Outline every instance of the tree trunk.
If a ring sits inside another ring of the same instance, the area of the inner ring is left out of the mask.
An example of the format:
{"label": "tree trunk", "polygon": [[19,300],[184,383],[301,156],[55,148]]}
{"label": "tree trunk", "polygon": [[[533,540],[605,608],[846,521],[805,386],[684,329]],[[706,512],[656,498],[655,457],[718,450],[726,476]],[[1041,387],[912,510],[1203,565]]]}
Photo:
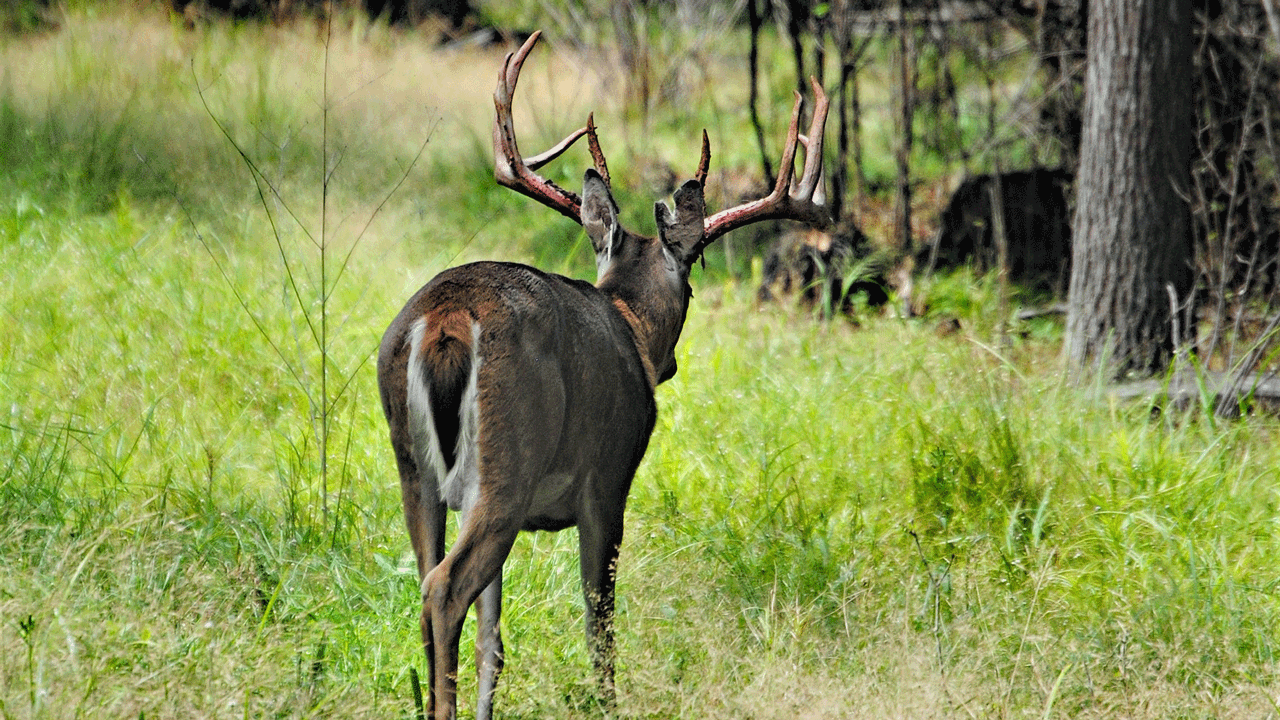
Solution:
{"label": "tree trunk", "polygon": [[1157,372],[1166,366],[1172,354],[1170,286],[1181,301],[1190,291],[1192,251],[1189,210],[1184,198],[1189,190],[1192,136],[1191,0],[1090,0],[1084,131],[1074,227],[1073,271],[1069,291],[1066,348],[1070,369],[1082,380],[1099,368],[1109,376]]}
{"label": "tree trunk", "polygon": [[833,191],[830,200],[833,221],[838,223],[843,217],[845,199],[848,187],[849,128],[848,93],[852,78],[853,65],[842,63],[836,97],[838,115],[837,158],[832,170],[831,178]]}
{"label": "tree trunk", "polygon": [[[832,170],[833,195],[831,201],[833,219],[838,222],[846,216],[846,205],[851,199],[853,210],[849,215],[854,218],[862,210],[864,186],[860,134],[861,115],[858,78],[862,61],[874,37],[870,32],[861,37],[856,28],[857,19],[855,9],[861,7],[861,0],[836,0],[831,3],[824,21],[836,49],[839,60],[839,79],[836,94],[838,122],[837,155]],[[850,177],[851,164],[853,172],[852,181]],[[852,200],[850,196],[851,185],[853,190]]]}
{"label": "tree trunk", "polygon": [[805,95],[807,91],[806,75],[804,65],[803,34],[807,20],[809,9],[807,4],[801,0],[788,0],[783,6],[786,11],[786,31],[791,43],[796,71],[797,90],[801,95]]}
{"label": "tree trunk", "polygon": [[863,159],[863,148],[861,136],[861,129],[862,111],[860,97],[859,75],[855,67],[851,80],[850,105],[851,120],[850,133],[852,140],[852,149],[854,172],[854,189],[855,207],[858,213],[862,211],[866,192],[866,174]]}
{"label": "tree trunk", "polygon": [[748,59],[749,71],[749,107],[751,122],[754,129],[761,156],[765,184],[771,187],[774,183],[774,176],[769,153],[765,143],[764,133],[758,111],[758,88],[759,38],[763,22],[757,7],[757,0],[747,0],[747,7],[750,30],[750,43]]}
{"label": "tree trunk", "polygon": [[900,129],[901,136],[897,154],[897,184],[895,202],[895,243],[897,248],[909,254],[913,248],[910,165],[913,142],[914,97],[917,75],[917,68],[914,41],[907,23],[904,6],[907,0],[899,0],[897,7],[897,26],[899,50]]}

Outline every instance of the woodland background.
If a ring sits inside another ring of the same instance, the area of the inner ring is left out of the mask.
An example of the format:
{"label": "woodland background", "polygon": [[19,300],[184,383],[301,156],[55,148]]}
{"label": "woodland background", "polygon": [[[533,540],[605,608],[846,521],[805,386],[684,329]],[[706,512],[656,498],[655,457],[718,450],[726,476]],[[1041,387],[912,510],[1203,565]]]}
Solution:
{"label": "woodland background", "polygon": [[[510,38],[540,27],[546,39],[525,70],[515,115],[530,148],[564,136],[594,109],[627,225],[651,229],[649,205],[692,171],[701,127],[711,135],[713,208],[734,202],[769,179],[799,78],[815,73],[837,101],[828,127],[828,193],[841,221],[825,242],[784,226],[723,239],[699,271],[676,377],[659,389],[660,423],[633,489],[619,575],[619,717],[1266,717],[1280,714],[1277,421],[1266,409],[1276,325],[1277,43],[1265,2],[1191,4],[1193,148],[1183,195],[1191,226],[1190,291],[1174,298],[1163,363],[1137,391],[1116,392],[1106,368],[1077,368],[1064,355],[1064,268],[1026,279],[1012,270],[1036,204],[1007,193],[1017,173],[1050,172],[1072,216],[1083,119],[1086,7],[1057,2],[891,3],[474,3],[457,12],[427,6],[13,1],[4,5],[0,60],[0,567],[0,718],[247,716],[413,717],[410,668],[422,668],[416,580],[370,362],[382,331],[411,292],[444,267],[475,259],[509,259],[588,279],[593,268],[579,228],[492,182],[491,90]],[[574,532],[522,536],[507,566],[504,633],[508,658],[496,705],[501,717],[599,717],[582,635]],[[544,171],[573,188],[587,159],[572,153]],[[786,266],[799,300],[778,290]],[[463,697],[475,691],[464,651]]]}

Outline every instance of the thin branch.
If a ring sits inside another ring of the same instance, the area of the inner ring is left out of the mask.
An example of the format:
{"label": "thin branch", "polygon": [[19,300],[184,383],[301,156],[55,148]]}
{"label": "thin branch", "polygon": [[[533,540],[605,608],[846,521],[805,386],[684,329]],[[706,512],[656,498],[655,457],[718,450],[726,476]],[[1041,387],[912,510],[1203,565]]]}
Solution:
{"label": "thin branch", "polygon": [[[201,245],[214,263],[217,270],[231,291],[237,303],[249,318],[259,333],[264,338],[285,367],[287,371],[298,385],[303,387],[303,380],[297,370],[254,313],[232,279],[229,272],[199,228],[185,203],[178,194],[174,183],[166,183],[172,188],[170,194],[177,204]],[[153,172],[162,177],[164,176],[151,165],[150,161],[135,150],[135,156]]]}
{"label": "thin branch", "polygon": [[315,342],[321,344],[320,335],[307,309],[307,305],[296,282],[296,277],[285,250],[281,234],[274,215],[271,210],[262,186],[265,182],[272,195],[286,210],[289,215],[309,238],[315,241],[306,228],[277,190],[246,152],[234,139],[228,130],[212,111],[196,76],[193,59],[191,66],[193,77],[196,81],[197,93],[207,114],[222,134],[251,172],[260,202],[266,213],[281,260],[286,272],[291,290]]}
{"label": "thin branch", "polygon": [[385,195],[371,213],[344,257],[333,283],[335,289],[349,265],[350,260],[356,248],[365,236],[372,223],[379,215],[391,198],[395,196],[414,168],[419,161],[434,133],[435,125],[430,130],[411,161],[392,188]]}

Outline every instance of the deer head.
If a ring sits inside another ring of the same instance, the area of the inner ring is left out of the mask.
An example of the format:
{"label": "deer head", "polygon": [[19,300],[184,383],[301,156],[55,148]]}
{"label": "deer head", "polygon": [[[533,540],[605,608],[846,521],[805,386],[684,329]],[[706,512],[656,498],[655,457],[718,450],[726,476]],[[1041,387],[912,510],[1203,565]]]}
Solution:
{"label": "deer head", "polygon": [[[687,277],[708,245],[729,231],[757,222],[774,219],[793,219],[824,227],[831,221],[823,201],[821,162],[828,101],[819,83],[811,81],[816,103],[808,137],[798,134],[803,98],[797,93],[778,177],[769,196],[707,216],[704,189],[710,158],[709,138],[703,130],[700,160],[695,175],[674,193],[674,208],[660,201],[654,204],[658,238],[645,237],[620,226],[617,205],[610,192],[610,177],[592,118],[549,150],[527,160],[520,155],[512,118],[512,101],[522,65],[541,35],[537,31],[504,63],[494,95],[496,114],[494,127],[495,177],[500,184],[522,193],[582,224],[596,252],[597,286],[614,298],[637,331],[656,384],[672,377],[677,369],[674,353],[692,293]],[[586,171],[582,197],[564,189],[535,171],[587,136],[594,167]],[[805,146],[804,173],[797,179],[794,175],[794,162],[798,144]]]}

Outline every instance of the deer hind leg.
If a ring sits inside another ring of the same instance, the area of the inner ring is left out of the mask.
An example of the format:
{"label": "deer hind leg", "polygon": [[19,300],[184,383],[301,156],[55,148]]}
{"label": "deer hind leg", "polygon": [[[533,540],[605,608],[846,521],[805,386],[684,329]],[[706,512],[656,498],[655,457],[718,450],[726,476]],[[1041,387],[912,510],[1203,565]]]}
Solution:
{"label": "deer hind leg", "polygon": [[[399,472],[404,516],[416,562],[420,584],[444,556],[446,506],[440,499],[437,472],[433,463],[427,462],[416,453],[407,405],[402,396],[390,398],[386,404],[392,443]],[[432,654],[432,637],[429,624],[429,615],[424,609],[420,622],[422,640],[429,673],[433,673]],[[433,680],[429,679],[429,688],[434,688]]]}
{"label": "deer hind leg", "polygon": [[[428,470],[424,471],[428,477],[419,477],[411,459],[406,462],[400,460],[401,487],[405,519],[416,560],[420,583],[425,581],[426,576],[437,566],[444,556],[446,506],[437,500],[439,494],[435,487],[434,475]],[[429,693],[434,694],[435,680],[435,667],[433,661],[433,640],[428,609],[425,604],[419,621],[424,652],[428,666]],[[435,701],[433,697],[428,699],[429,705]]]}
{"label": "deer hind leg", "polygon": [[616,569],[622,535],[622,511],[619,505],[615,518],[613,512],[606,518],[595,517],[581,523],[579,527],[580,553],[580,564],[585,605],[585,627],[587,644],[597,675],[600,699],[608,706],[613,706],[616,696],[614,677],[615,646],[614,641],[614,621]]}
{"label": "deer hind leg", "polygon": [[[459,645],[461,629],[467,610],[488,587],[496,587],[500,593],[499,579],[502,566],[518,534],[520,522],[500,508],[481,503],[468,513],[456,541],[439,565],[429,572],[423,583],[424,618],[429,613],[429,627],[432,637],[435,708],[434,719],[443,720],[456,718],[456,701]],[[496,668],[492,674],[490,685],[496,682]]]}
{"label": "deer hind leg", "polygon": [[468,463],[457,455],[462,443],[464,398],[469,381],[474,384],[474,348],[478,327],[461,315],[438,315],[426,314],[412,322],[403,342],[407,355],[404,373],[404,404],[402,421],[393,424],[393,444],[401,461],[402,489],[406,519],[417,560],[423,600],[420,624],[429,671],[432,705],[436,703],[435,694],[442,685],[444,671],[437,659],[440,654],[437,611],[428,601],[428,581],[445,557],[444,549],[446,505],[444,487],[459,465]]}
{"label": "deer hind leg", "polygon": [[490,720],[495,689],[504,664],[503,646],[500,629],[502,582],[502,574],[500,568],[498,575],[481,593],[475,602],[477,622],[475,661],[478,677],[478,691],[477,720]]}

